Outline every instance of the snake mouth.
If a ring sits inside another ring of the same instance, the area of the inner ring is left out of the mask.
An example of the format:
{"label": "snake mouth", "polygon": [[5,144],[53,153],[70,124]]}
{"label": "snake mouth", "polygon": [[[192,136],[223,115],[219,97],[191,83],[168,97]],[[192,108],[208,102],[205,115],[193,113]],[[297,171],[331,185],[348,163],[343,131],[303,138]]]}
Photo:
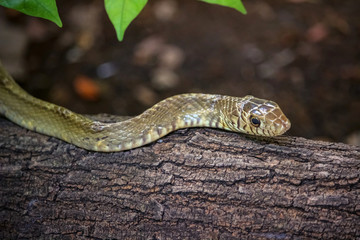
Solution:
{"label": "snake mouth", "polygon": [[281,123],[279,127],[279,135],[281,135],[288,131],[291,127],[291,122],[285,117],[284,117],[281,122]]}
{"label": "snake mouth", "polygon": [[284,116],[279,117],[277,120],[273,122],[274,126],[273,127],[274,130],[273,131],[274,135],[272,136],[278,136],[283,134],[289,130],[291,126],[291,124],[289,120]]}

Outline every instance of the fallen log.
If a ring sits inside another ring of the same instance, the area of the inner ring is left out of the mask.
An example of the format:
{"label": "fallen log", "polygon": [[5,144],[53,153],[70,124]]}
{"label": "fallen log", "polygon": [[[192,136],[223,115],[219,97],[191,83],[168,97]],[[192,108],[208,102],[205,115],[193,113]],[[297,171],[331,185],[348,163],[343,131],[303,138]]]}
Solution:
{"label": "fallen log", "polygon": [[284,136],[273,138],[260,138],[212,129],[189,129],[177,131],[152,144],[129,151],[113,153],[89,152],[57,139],[26,130],[0,117],[0,192],[1,196],[0,213],[0,238],[5,239],[23,238],[58,239],[241,239],[291,239],[295,238],[334,239],[355,239],[360,237],[360,148],[346,144],[315,141],[297,137]]}

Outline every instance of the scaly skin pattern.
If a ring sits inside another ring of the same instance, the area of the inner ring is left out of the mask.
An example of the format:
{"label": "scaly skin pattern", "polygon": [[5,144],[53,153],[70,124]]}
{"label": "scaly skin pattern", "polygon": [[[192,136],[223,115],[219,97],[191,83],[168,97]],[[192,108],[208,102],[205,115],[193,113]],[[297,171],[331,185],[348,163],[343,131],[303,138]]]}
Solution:
{"label": "scaly skin pattern", "polygon": [[193,93],[177,95],[166,99],[156,104],[138,116],[126,120],[113,123],[105,123],[93,120],[64,108],[33,97],[24,91],[11,77],[0,64],[0,113],[15,123],[30,130],[58,138],[82,148],[93,151],[106,152],[122,151],[139,147],[152,142],[178,129],[192,127],[205,127],[216,128],[259,136],[276,136],[285,133],[291,126],[290,122],[275,102],[261,99],[250,96],[240,97],[206,94],[197,94]]}

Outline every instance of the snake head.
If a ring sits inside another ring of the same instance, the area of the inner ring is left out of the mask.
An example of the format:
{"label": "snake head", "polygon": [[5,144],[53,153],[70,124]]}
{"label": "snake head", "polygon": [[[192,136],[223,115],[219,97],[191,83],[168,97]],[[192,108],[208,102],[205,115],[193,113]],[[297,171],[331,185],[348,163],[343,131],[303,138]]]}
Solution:
{"label": "snake head", "polygon": [[272,101],[256,98],[252,96],[248,95],[240,100],[235,104],[235,108],[229,117],[228,126],[230,130],[246,133],[251,135],[264,136],[277,136],[283,134],[291,127],[291,123],[276,103]]}
{"label": "snake head", "polygon": [[256,98],[250,95],[245,97],[243,102],[241,104],[241,110],[240,114],[243,125],[243,129],[249,134],[257,135],[262,136],[275,136],[284,134],[292,126],[289,120],[282,111],[278,105],[278,104],[272,101]]}

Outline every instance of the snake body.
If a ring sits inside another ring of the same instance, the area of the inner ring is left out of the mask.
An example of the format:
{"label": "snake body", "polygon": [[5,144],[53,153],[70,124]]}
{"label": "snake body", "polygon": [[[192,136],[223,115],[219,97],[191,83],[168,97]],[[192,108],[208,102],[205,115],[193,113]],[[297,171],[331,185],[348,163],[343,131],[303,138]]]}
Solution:
{"label": "snake body", "polygon": [[128,150],[148,144],[178,129],[192,127],[208,127],[261,136],[275,136],[283,134],[290,128],[290,122],[275,102],[256,98],[252,96],[236,97],[208,94],[197,94],[193,93],[177,95],[166,99],[156,104],[139,115],[125,120],[112,123],[106,123],[92,120],[82,115],[73,112],[65,108],[36,98],[30,95],[19,86],[0,64],[0,113],[10,120],[27,129],[58,138],[82,148],[93,151],[108,152]]}

